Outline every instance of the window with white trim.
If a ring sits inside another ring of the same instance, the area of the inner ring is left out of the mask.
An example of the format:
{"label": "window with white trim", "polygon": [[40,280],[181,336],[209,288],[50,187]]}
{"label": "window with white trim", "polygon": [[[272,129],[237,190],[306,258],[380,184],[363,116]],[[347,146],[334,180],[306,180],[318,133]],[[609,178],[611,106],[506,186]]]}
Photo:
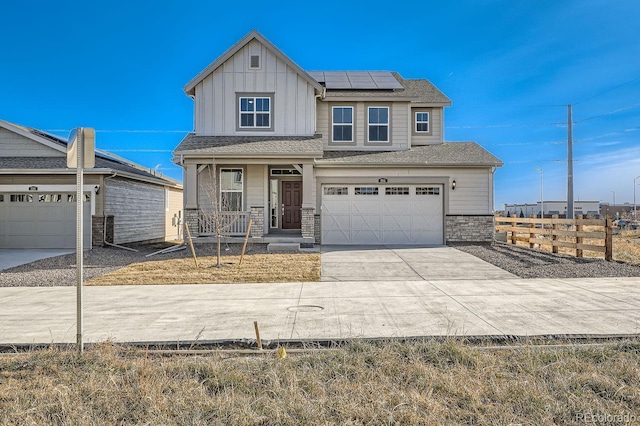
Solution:
{"label": "window with white trim", "polygon": [[33,195],[31,194],[11,194],[10,197],[10,202],[12,202],[25,203],[25,202],[29,203],[33,202]]}
{"label": "window with white trim", "polygon": [[389,107],[368,107],[368,142],[389,142]]}
{"label": "window with white trim", "polygon": [[332,109],[332,142],[353,142],[353,107],[349,106],[334,106]]}
{"label": "window with white trim", "polygon": [[239,99],[239,129],[267,129],[271,128],[271,97],[249,97],[241,96]]}
{"label": "window with white trim", "polygon": [[348,195],[348,187],[324,187],[324,195]]}
{"label": "window with white trim", "polygon": [[409,195],[409,187],[386,187],[385,190],[385,195]]}
{"label": "window with white trim", "polygon": [[243,211],[243,169],[222,168],[220,171],[220,211]]}
{"label": "window with white trim", "polygon": [[440,193],[440,187],[416,187],[416,195],[439,195]]}
{"label": "window with white trim", "polygon": [[429,112],[425,111],[420,111],[415,113],[415,129],[416,133],[427,133],[430,131],[429,126],[430,126],[429,119]]}
{"label": "window with white trim", "polygon": [[377,187],[355,187],[354,194],[357,195],[378,195],[378,192],[379,188]]}

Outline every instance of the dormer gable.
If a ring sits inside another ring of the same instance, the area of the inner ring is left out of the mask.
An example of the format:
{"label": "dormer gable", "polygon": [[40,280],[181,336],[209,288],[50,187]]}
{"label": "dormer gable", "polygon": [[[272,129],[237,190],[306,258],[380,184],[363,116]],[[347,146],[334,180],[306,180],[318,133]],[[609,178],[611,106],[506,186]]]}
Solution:
{"label": "dormer gable", "polygon": [[258,70],[262,69],[263,55],[259,46],[263,46],[286,64],[298,74],[301,76],[319,92],[323,90],[322,86],[313,78],[266,38],[256,30],[252,30],[191,80],[184,88],[185,93],[190,96],[195,96],[195,87],[216,70],[254,40],[260,44],[254,44],[243,57],[247,69]]}
{"label": "dormer gable", "polygon": [[194,119],[195,134],[199,136],[311,136],[315,134],[316,118],[316,96],[324,91],[322,85],[301,68],[258,32],[253,30],[202,71],[184,87],[185,93],[195,100]]}

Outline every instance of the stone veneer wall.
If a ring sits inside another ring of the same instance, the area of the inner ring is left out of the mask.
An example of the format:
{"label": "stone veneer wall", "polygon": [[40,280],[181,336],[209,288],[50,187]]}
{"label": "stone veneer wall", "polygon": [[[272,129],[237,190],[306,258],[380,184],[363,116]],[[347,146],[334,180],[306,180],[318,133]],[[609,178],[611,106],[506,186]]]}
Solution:
{"label": "stone veneer wall", "polygon": [[253,238],[262,238],[264,234],[264,207],[261,206],[257,207],[251,207],[251,212],[252,226],[250,232],[250,236]]}
{"label": "stone veneer wall", "polygon": [[447,215],[445,219],[445,236],[446,242],[480,242],[489,243],[493,241],[494,233],[494,219],[493,215]]}
{"label": "stone veneer wall", "polygon": [[315,208],[302,208],[301,227],[301,231],[302,237],[311,237],[315,238],[315,221],[314,214]]}
{"label": "stone veneer wall", "polygon": [[[195,238],[199,236],[199,209],[188,209],[184,208],[184,216],[183,218],[184,222],[189,229],[192,238]],[[186,242],[187,236],[185,232],[184,238]]]}
{"label": "stone veneer wall", "polygon": [[315,213],[314,218],[315,225],[314,230],[314,234],[315,242],[316,244],[320,244],[321,238],[321,215]]}
{"label": "stone veneer wall", "polygon": [[[105,246],[103,239],[104,227],[105,216],[92,216],[92,245],[97,246]],[[106,241],[112,243],[113,243],[114,239],[114,216],[106,216],[107,229],[106,227]]]}

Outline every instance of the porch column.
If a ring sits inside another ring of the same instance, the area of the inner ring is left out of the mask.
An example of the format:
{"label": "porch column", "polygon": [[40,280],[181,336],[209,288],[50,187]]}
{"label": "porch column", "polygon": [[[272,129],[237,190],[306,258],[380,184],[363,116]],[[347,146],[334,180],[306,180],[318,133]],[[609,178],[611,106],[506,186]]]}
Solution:
{"label": "porch column", "polygon": [[315,222],[314,218],[315,206],[315,201],[313,197],[313,164],[303,164],[302,177],[302,190],[303,192],[302,197],[301,232],[303,237],[308,238],[315,238]]}
{"label": "porch column", "polygon": [[183,188],[184,192],[185,206],[186,209],[198,209],[197,194],[197,164],[186,164],[184,176],[184,184]]}
{"label": "porch column", "polygon": [[315,201],[313,198],[313,164],[303,164],[302,177],[302,208],[315,208]]}

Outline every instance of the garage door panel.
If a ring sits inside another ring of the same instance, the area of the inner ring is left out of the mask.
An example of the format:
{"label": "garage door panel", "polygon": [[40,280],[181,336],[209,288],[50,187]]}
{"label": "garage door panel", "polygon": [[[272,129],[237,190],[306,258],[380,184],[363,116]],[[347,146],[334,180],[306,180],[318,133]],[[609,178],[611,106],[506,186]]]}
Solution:
{"label": "garage door panel", "polygon": [[381,221],[380,216],[376,215],[358,215],[354,214],[351,218],[351,229],[358,230],[376,230],[380,229]]}
{"label": "garage door panel", "polygon": [[387,215],[382,217],[382,230],[396,230],[405,229],[410,230],[412,226],[412,215],[401,215],[391,216]]}
{"label": "garage door panel", "polygon": [[[349,186],[348,194],[323,196],[322,205],[322,244],[442,244],[444,232],[442,185],[423,184],[425,185],[378,186],[378,194],[373,195],[355,194],[356,185]],[[405,193],[409,188],[409,196]],[[418,192],[417,187],[422,188]]]}
{"label": "garage door panel", "polygon": [[[2,194],[4,199],[1,208],[3,213],[0,219],[0,247],[5,248],[76,248],[76,209],[75,203],[67,203],[68,196],[73,194],[59,193],[40,193],[33,195],[33,202],[11,202],[11,194]],[[91,247],[91,203],[85,203],[84,208],[84,247]]]}
{"label": "garage door panel", "polygon": [[351,231],[351,244],[361,244],[365,245],[376,244],[380,244],[383,242],[382,237],[382,233],[383,232],[379,231],[360,229],[356,229]]}

